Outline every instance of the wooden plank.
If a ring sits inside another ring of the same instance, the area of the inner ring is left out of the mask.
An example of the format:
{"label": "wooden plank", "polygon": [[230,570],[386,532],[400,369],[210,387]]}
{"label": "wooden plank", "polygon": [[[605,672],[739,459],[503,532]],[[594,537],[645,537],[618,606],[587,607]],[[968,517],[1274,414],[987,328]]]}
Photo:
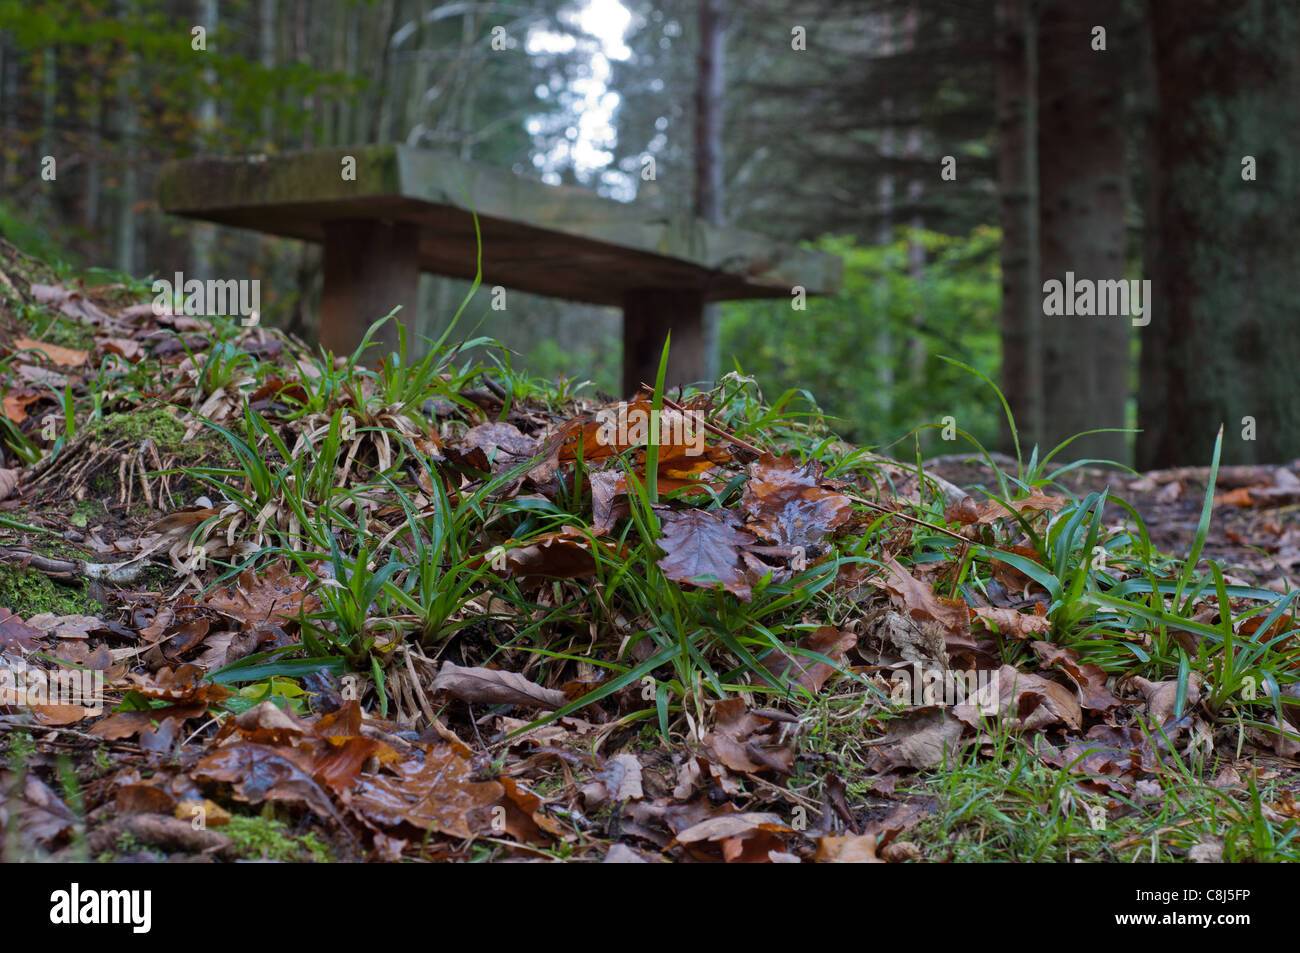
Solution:
{"label": "wooden plank", "polygon": [[[342,219],[382,219],[419,226],[420,268],[435,273],[460,277],[473,276],[478,252],[471,209],[477,213],[483,237],[484,283],[573,300],[620,306],[629,288],[695,288],[709,301],[788,296],[797,284],[813,295],[837,290],[843,265],[836,256],[785,245],[752,233],[717,227],[635,203],[619,203],[578,188],[551,186],[501,170],[406,146],[383,145],[228,159],[198,158],[164,166],[157,189],[163,211],[289,237],[324,241],[325,223]],[[355,161],[355,179],[342,177],[349,156]]]}

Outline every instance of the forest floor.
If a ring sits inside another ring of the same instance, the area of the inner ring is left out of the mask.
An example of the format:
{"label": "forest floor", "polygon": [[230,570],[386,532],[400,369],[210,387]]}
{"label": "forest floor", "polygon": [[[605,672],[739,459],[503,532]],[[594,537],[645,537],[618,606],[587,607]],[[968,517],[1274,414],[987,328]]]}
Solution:
{"label": "forest floor", "polygon": [[[660,387],[620,406],[574,386],[519,376],[496,351],[439,345],[425,358],[324,357],[269,329],[155,309],[148,287],[123,276],[54,270],[0,242],[0,809],[0,859],[729,862],[1296,860],[1297,648],[1289,577],[1299,563],[1296,466],[1192,469],[1151,474],[1035,469],[973,450],[918,471],[843,443],[804,408],[766,405],[751,382],[730,376],[710,392],[665,396]],[[664,424],[657,443],[636,427],[653,410]]]}

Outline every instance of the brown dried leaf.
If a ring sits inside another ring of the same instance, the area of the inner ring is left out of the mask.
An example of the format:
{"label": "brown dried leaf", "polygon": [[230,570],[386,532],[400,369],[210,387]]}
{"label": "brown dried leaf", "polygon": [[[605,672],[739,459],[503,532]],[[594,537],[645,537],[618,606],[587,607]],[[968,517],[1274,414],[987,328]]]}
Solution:
{"label": "brown dried leaf", "polygon": [[[1060,723],[1074,730],[1081,730],[1082,714],[1079,702],[1074,693],[1054,681],[1021,671],[1009,665],[1003,665],[996,673],[994,686],[997,691],[997,718],[1004,720],[1014,719],[1021,730],[1029,731]],[[978,699],[954,706],[953,715],[975,728],[979,728],[980,710],[983,706]]]}
{"label": "brown dried leaf", "polygon": [[738,520],[730,512],[693,509],[680,510],[660,509],[660,517],[664,535],[658,544],[666,553],[657,563],[668,579],[709,589],[718,584],[745,602],[753,594],[741,566],[740,550],[756,542],[754,536],[740,528]]}
{"label": "brown dried leaf", "polygon": [[76,823],[76,817],[51,789],[31,771],[26,772],[21,779],[22,787],[21,793],[15,790],[18,780],[12,772],[0,771],[0,830],[13,830],[15,826],[21,838],[46,848],[72,831]]}
{"label": "brown dried leaf", "polygon": [[885,863],[876,853],[876,834],[872,834],[840,836],[826,836],[819,838],[815,860],[819,863]]}
{"label": "brown dried leaf", "polygon": [[744,698],[731,698],[713,704],[714,728],[702,737],[703,749],[712,761],[734,771],[746,773],[757,773],[767,769],[783,775],[791,773],[795,757],[790,741],[783,740],[779,723],[749,710]]}
{"label": "brown dried leaf", "polygon": [[[1159,682],[1151,682],[1140,676],[1134,676],[1128,681],[1143,694],[1146,703],[1148,715],[1155,725],[1163,726],[1174,719],[1178,688],[1178,680],[1170,680]],[[1192,709],[1200,700],[1200,689],[1199,678],[1194,672],[1189,676],[1184,711]]]}
{"label": "brown dried leaf", "polygon": [[19,617],[15,615],[6,608],[0,607],[0,652],[14,650],[29,652],[35,650],[46,635],[41,631],[27,624]]}
{"label": "brown dried leaf", "polygon": [[63,314],[80,322],[98,326],[110,321],[108,314],[79,291],[59,286],[31,284],[29,290],[36,301],[59,309]]}
{"label": "brown dried leaf", "polygon": [[19,485],[20,481],[21,469],[0,468],[0,500],[6,499],[13,494]]}
{"label": "brown dried leaf", "polygon": [[1035,635],[1046,635],[1050,633],[1051,624],[1047,617],[1035,614],[1023,613],[1011,608],[989,607],[971,607],[974,615],[988,624],[990,629],[995,627],[1002,635],[1022,639]]}
{"label": "brown dried leaf", "polygon": [[[576,578],[596,573],[596,560],[592,550],[593,542],[590,536],[578,527],[565,525],[561,531],[542,534],[523,543],[508,540],[500,546],[483,554],[482,561],[495,568],[502,560],[511,573],[527,585],[540,583],[546,578]],[[616,549],[602,542],[607,553],[616,554]]]}
{"label": "brown dried leaf", "polygon": [[[829,678],[836,672],[835,668],[822,661],[793,653],[787,655],[772,649],[759,660],[776,678],[792,680],[813,694],[817,693]],[[838,665],[846,651],[856,645],[857,636],[850,632],[840,630],[833,626],[822,626],[800,638],[797,644],[800,649],[825,655]]]}
{"label": "brown dried leaf", "polygon": [[772,862],[772,851],[783,852],[788,838],[795,833],[777,814],[751,812],[726,814],[706,819],[678,833],[674,843],[686,845],[712,844],[720,847],[725,862],[761,863]]}
{"label": "brown dried leaf", "polygon": [[920,770],[946,762],[951,763],[960,747],[965,726],[942,708],[920,708],[891,721],[884,740],[886,745],[881,752],[889,766],[904,766]]}
{"label": "brown dried leaf", "polygon": [[820,485],[821,465],[814,461],[800,468],[789,456],[775,457],[767,453],[752,464],[750,479],[745,488],[742,504],[748,518],[748,527],[764,539],[781,546],[813,546],[848,523],[853,517],[852,503],[846,495]]}
{"label": "brown dried leaf", "polygon": [[218,611],[253,629],[269,628],[279,623],[298,618],[301,612],[314,612],[320,607],[320,598],[312,591],[314,584],[306,576],[292,574],[283,563],[277,562],[260,576],[248,570],[240,573],[237,584],[215,590],[204,599],[202,604]]}
{"label": "brown dried leaf", "polygon": [[1066,673],[1077,686],[1082,707],[1094,711],[1108,711],[1123,704],[1122,700],[1114,696],[1106,687],[1107,675],[1099,665],[1082,663],[1076,650],[1060,647],[1044,641],[1034,641],[1031,646],[1039,657],[1044,666],[1056,666]]}
{"label": "brown dried leaf", "polygon": [[1059,511],[1066,503],[1066,499],[1045,495],[1039,487],[1034,487],[1029,495],[1023,499],[1010,502],[1009,506],[997,500],[989,499],[979,502],[968,496],[945,511],[945,519],[968,525],[989,525],[998,520],[1010,518],[1016,513],[1022,514],[1043,511]]}
{"label": "brown dried leaf", "polygon": [[970,609],[963,599],[951,599],[936,595],[929,584],[916,579],[892,556],[886,555],[881,561],[887,570],[881,586],[900,599],[914,618],[923,618],[938,622],[951,631],[969,631]]}
{"label": "brown dried leaf", "polygon": [[446,660],[430,686],[431,691],[445,691],[468,702],[530,706],[548,710],[558,709],[566,703],[563,691],[545,688],[516,673],[479,667],[461,667]]}
{"label": "brown dried leaf", "polygon": [[33,349],[43,354],[53,363],[62,367],[79,367],[85,363],[88,353],[84,350],[69,348],[23,337],[14,339],[12,346],[14,351]]}

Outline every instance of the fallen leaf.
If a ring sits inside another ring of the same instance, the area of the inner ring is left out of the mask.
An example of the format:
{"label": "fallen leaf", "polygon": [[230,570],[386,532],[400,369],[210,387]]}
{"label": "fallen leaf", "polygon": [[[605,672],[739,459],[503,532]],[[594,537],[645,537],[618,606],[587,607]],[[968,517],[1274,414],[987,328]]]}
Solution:
{"label": "fallen leaf", "polygon": [[1054,666],[1060,668],[1077,686],[1082,707],[1095,711],[1108,711],[1120,706],[1124,703],[1107,689],[1107,675],[1101,667],[1095,664],[1081,662],[1078,654],[1074,649],[1060,647],[1044,641],[1034,641],[1031,646],[1038,655],[1044,666]]}
{"label": "fallen leaf", "polygon": [[88,355],[88,351],[70,348],[22,337],[14,339],[12,346],[14,351],[32,349],[44,354],[52,363],[62,367],[78,367],[84,364]]}
{"label": "fallen leaf", "polygon": [[37,302],[50,305],[60,310],[63,314],[80,322],[97,326],[107,322],[110,318],[100,307],[88,299],[80,291],[59,286],[35,284],[30,285],[29,291]]}
{"label": "fallen leaf", "polygon": [[921,708],[890,721],[881,751],[889,767],[908,767],[920,770],[944,763],[951,763],[959,750],[965,726],[942,708]]}
{"label": "fallen leaf", "polygon": [[13,494],[19,485],[20,481],[21,470],[17,469],[0,468],[0,500],[6,499]]}
{"label": "fallen leaf", "polygon": [[[815,695],[830,677],[837,672],[835,667],[820,660],[795,653],[784,654],[773,649],[759,660],[778,680],[785,679],[793,681]],[[856,645],[857,637],[853,633],[840,630],[834,626],[822,626],[800,638],[797,644],[800,649],[825,655],[838,665],[846,651]]]}
{"label": "fallen leaf", "polygon": [[1034,487],[1028,496],[1022,499],[1011,501],[1007,504],[991,498],[978,503],[972,497],[966,497],[956,505],[948,507],[945,513],[945,519],[965,525],[989,525],[998,520],[1012,517],[1016,514],[1045,511],[1057,512],[1069,502],[1063,498],[1048,496],[1038,487]]}
{"label": "fallen leaf", "polygon": [[[1042,677],[1020,671],[1009,665],[1003,665],[995,674],[988,691],[997,693],[997,717],[1001,720],[1014,720],[1021,730],[1029,731],[1060,723],[1076,730],[1081,729],[1082,717],[1080,703],[1073,693],[1058,683]],[[987,705],[968,702],[952,708],[953,715],[973,727],[978,728],[981,711]]]}
{"label": "fallen leaf", "polygon": [[[597,568],[592,537],[577,526],[565,526],[558,532],[546,533],[522,542],[509,540],[482,555],[481,562],[495,569],[505,568],[527,585],[537,584],[548,578],[576,578],[594,574]],[[609,555],[616,555],[617,551],[607,544],[602,544]]]}
{"label": "fallen leaf", "polygon": [[838,836],[825,836],[818,839],[815,860],[819,863],[885,863],[876,853],[876,834]]}
{"label": "fallen leaf", "polygon": [[462,667],[445,660],[430,687],[431,692],[445,691],[465,701],[492,704],[524,705],[549,710],[559,709],[567,702],[563,691],[545,688],[516,673],[479,667]]}
{"label": "fallen leaf", "polygon": [[678,833],[674,842],[686,845],[706,843],[719,844],[724,861],[730,862],[771,862],[770,851],[780,851],[785,846],[787,838],[795,833],[779,816],[771,813],[751,812],[727,814],[709,818]]}
{"label": "fallen leaf", "polygon": [[[1175,709],[1178,691],[1178,680],[1151,682],[1140,676],[1134,676],[1128,681],[1143,694],[1146,703],[1148,716],[1156,726],[1163,726],[1175,718]],[[1200,685],[1198,676],[1193,672],[1188,679],[1184,708],[1184,713],[1192,708],[1200,701]]]}
{"label": "fallen leaf", "polygon": [[45,613],[28,619],[28,625],[41,630],[48,636],[61,639],[88,639],[90,632],[104,628],[106,623],[97,617],[85,615],[74,615],[58,616],[51,613]]}
{"label": "fallen leaf", "polygon": [[228,616],[255,630],[268,629],[277,624],[296,619],[303,613],[312,613],[320,607],[320,598],[313,592],[314,584],[306,576],[291,573],[282,562],[276,562],[260,575],[248,570],[240,573],[236,584],[226,587],[219,587],[203,599],[202,604]]}
{"label": "fallen leaf", "polygon": [[815,461],[800,467],[788,456],[776,457],[766,454],[752,464],[750,478],[745,487],[742,504],[748,518],[747,528],[775,545],[812,547],[853,519],[852,501],[845,495],[820,484],[821,465]]}
{"label": "fallen leaf", "polygon": [[644,795],[642,784],[642,765],[635,755],[626,752],[616,755],[608,761],[604,770],[591,782],[583,786],[581,793],[588,810],[594,810],[612,801],[640,800]]}
{"label": "fallen leaf", "polygon": [[1003,635],[1023,639],[1033,635],[1045,635],[1050,633],[1051,625],[1047,616],[1020,612],[1013,608],[986,607],[972,607],[972,611],[976,617],[989,624],[991,630],[994,626]]}
{"label": "fallen leaf", "polygon": [[14,650],[21,652],[29,652],[36,649],[45,636],[44,632],[27,624],[20,618],[6,608],[0,607],[0,652]]}
{"label": "fallen leaf", "polygon": [[936,595],[929,584],[916,579],[892,556],[886,555],[881,561],[887,572],[880,585],[900,599],[913,617],[935,620],[950,630],[961,631],[969,629],[970,609],[963,599],[951,599]]}
{"label": "fallen leaf", "polygon": [[749,710],[744,698],[731,698],[713,704],[714,728],[702,737],[702,746],[711,760],[731,770],[746,773],[756,773],[768,770],[783,775],[789,774],[793,768],[794,754],[789,741],[783,739],[780,725],[773,720]]}
{"label": "fallen leaf", "polygon": [[657,563],[668,578],[674,581],[707,588],[719,585],[743,601],[751,599],[751,588],[741,567],[740,555],[742,548],[756,543],[755,537],[739,527],[739,521],[730,513],[689,508],[680,510],[665,509],[659,513],[664,535],[658,544],[666,553]]}
{"label": "fallen leaf", "polygon": [[19,780],[13,772],[0,770],[0,830],[16,830],[20,838],[46,848],[72,832],[77,818],[51,789],[31,771],[25,772],[21,778],[22,789],[20,793],[15,788]]}

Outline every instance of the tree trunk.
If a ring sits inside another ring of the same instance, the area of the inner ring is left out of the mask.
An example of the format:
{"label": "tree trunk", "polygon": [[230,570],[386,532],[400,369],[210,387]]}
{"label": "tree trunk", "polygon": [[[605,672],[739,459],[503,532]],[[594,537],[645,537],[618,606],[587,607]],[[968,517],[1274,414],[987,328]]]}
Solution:
{"label": "tree trunk", "polygon": [[[725,30],[720,0],[698,0],[698,24],[699,30],[695,97],[694,158],[694,211],[697,216],[712,224],[720,225],[723,220],[724,167],[723,162],[723,111],[725,88]],[[718,307],[714,304],[706,304],[702,315],[703,331],[701,367],[704,379],[716,379],[718,368]]]}
{"label": "tree trunk", "polygon": [[[119,76],[117,92],[118,151],[121,158],[121,180],[117,196],[117,208],[115,246],[115,265],[119,271],[129,274],[134,272],[135,220],[135,207],[137,188],[137,174],[135,162],[137,125],[135,107],[132,97],[132,89],[139,63],[133,53],[127,53],[128,65]],[[133,18],[135,13],[135,0],[120,0],[119,8],[125,18]]]}
{"label": "tree trunk", "polygon": [[[197,121],[196,152],[201,155],[208,151],[216,131],[217,115],[217,103],[211,91],[217,82],[216,70],[209,66],[203,72],[205,90],[198,104]],[[191,253],[192,267],[200,281],[216,278],[214,258],[217,236],[216,227],[205,223],[194,223],[191,228]],[[205,28],[208,52],[198,54],[205,57],[217,56],[214,48],[217,41],[218,7],[215,0],[198,0],[195,11],[197,22]]]}
{"label": "tree trunk", "polygon": [[[1012,411],[1021,441],[1030,446],[1043,441],[1043,390],[1041,352],[1041,304],[1039,272],[1038,224],[1039,206],[1037,156],[1037,60],[1036,15],[1031,0],[997,0],[997,55],[998,179],[1002,236],[1001,257],[1002,285],[1001,328],[1002,359],[1000,385]],[[1008,428],[1003,433],[1003,446],[1009,449],[1013,444]]]}
{"label": "tree trunk", "polygon": [[[1094,0],[1086,5],[1073,0],[1044,0],[1039,21],[1039,159],[1041,279],[1066,282],[1068,273],[1094,282],[1125,279],[1126,247],[1125,210],[1126,183],[1122,86],[1117,79],[1126,51],[1113,47],[1118,39],[1123,0]],[[1040,297],[1044,406],[1044,452],[1084,430],[1125,427],[1129,376],[1129,337],[1132,320],[1128,315],[1045,315]],[[1070,458],[1096,458],[1128,462],[1126,433],[1104,433],[1077,439],[1069,448]],[[1099,51],[1092,48],[1094,26],[1105,27],[1108,49]]]}
{"label": "tree trunk", "polygon": [[[1225,424],[1223,463],[1284,462],[1300,455],[1300,390],[1294,381],[1300,355],[1296,316],[1300,293],[1300,249],[1294,234],[1296,210],[1300,205],[1300,13],[1294,5],[1266,0],[1152,0],[1150,8],[1158,103],[1153,147],[1160,176],[1151,186],[1152,210],[1149,223],[1156,246],[1148,250],[1153,302],[1152,323],[1142,330],[1138,463],[1144,468],[1208,462],[1219,425]],[[1243,179],[1243,157],[1255,159],[1257,179]],[[1246,431],[1253,417],[1255,440]]]}

